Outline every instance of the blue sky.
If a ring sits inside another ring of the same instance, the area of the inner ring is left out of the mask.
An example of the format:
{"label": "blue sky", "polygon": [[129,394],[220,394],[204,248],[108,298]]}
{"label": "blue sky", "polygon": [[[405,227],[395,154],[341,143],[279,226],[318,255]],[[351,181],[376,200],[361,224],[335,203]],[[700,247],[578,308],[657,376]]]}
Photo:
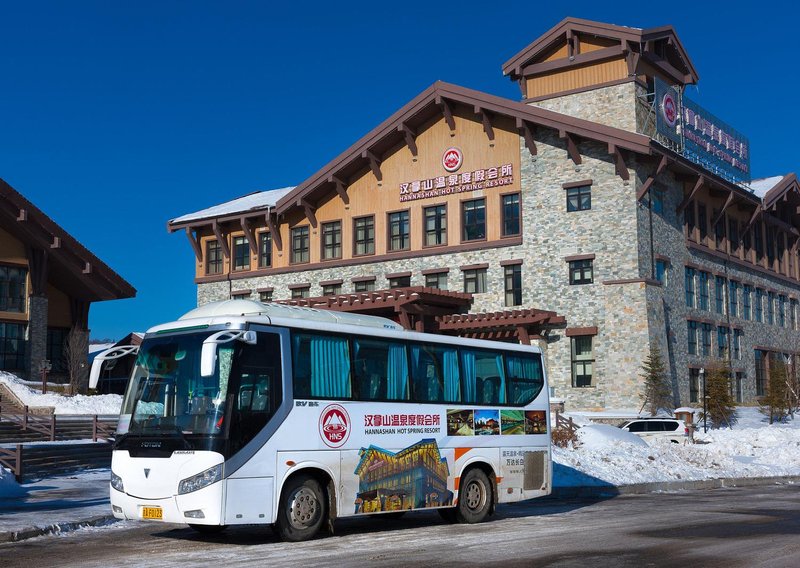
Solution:
{"label": "blue sky", "polygon": [[796,139],[800,126],[797,60],[793,34],[781,23],[797,21],[798,9],[787,3],[696,2],[692,3],[574,2],[569,3],[477,2],[334,3],[292,2],[276,6],[266,2],[138,1],[0,2],[0,175],[136,287],[136,299],[93,304],[90,316],[91,337],[118,337],[179,316],[195,305],[192,250],[183,234],[167,234],[167,219],[255,191],[300,183],[434,81],[442,80],[518,100],[520,90],[500,72],[502,63],[565,17],[571,16],[636,27],[674,25],[701,78],[688,95],[750,138],[755,178],[799,170]]}

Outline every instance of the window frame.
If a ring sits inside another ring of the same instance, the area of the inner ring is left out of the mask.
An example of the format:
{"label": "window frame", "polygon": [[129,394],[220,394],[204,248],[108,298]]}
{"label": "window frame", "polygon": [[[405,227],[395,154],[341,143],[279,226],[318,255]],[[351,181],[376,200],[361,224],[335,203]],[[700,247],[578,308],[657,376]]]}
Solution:
{"label": "window frame", "polygon": [[504,293],[505,307],[522,306],[522,277],[521,270],[522,266],[520,262],[519,264],[504,265]]}
{"label": "window frame", "polygon": [[[428,248],[448,245],[447,225],[447,203],[440,203],[423,207],[423,233],[422,237],[423,248]],[[428,225],[432,220],[433,228]],[[428,214],[433,212],[433,216]],[[431,237],[433,242],[430,243]]]}
{"label": "window frame", "polygon": [[[595,364],[596,360],[594,356],[594,335],[578,335],[570,337],[570,355],[572,388],[593,388]],[[578,358],[577,349],[579,340],[588,341],[589,345],[589,358]],[[587,362],[590,367],[590,374],[577,375],[577,369],[579,364],[583,366],[585,372]],[[588,382],[585,378],[588,377]]]}
{"label": "window frame", "polygon": [[[522,232],[522,214],[521,193],[519,192],[500,194],[501,218],[501,237],[506,237],[519,236]],[[512,220],[507,214],[510,207],[516,207],[516,217]],[[517,232],[511,232],[507,230],[510,222],[516,224]],[[506,204],[506,200],[510,198],[516,198],[516,204]]]}
{"label": "window frame", "polygon": [[[574,212],[587,211],[592,209],[592,196],[591,194],[592,184],[588,184],[565,188],[566,202],[566,212],[569,213]],[[577,201],[574,207],[570,205],[571,198],[575,198]]]}
{"label": "window frame", "polygon": [[[310,263],[310,225],[302,225],[291,228],[290,233],[291,246],[290,249],[290,264],[306,264]],[[301,248],[297,248],[298,241],[301,245],[304,241],[305,245]],[[298,259],[298,253],[301,257],[305,256],[305,259]]]}
{"label": "window frame", "polygon": [[[375,215],[367,215],[353,218],[353,256],[356,257],[366,256],[375,254]],[[363,221],[367,221],[366,225],[362,227],[358,224]],[[359,247],[363,247],[365,252],[359,252]],[[364,233],[364,237],[360,239],[359,236],[360,233]]]}
{"label": "window frame", "polygon": [[[486,241],[488,237],[487,222],[486,197],[462,200],[460,203],[461,221],[461,243]],[[472,238],[468,238],[468,231],[474,230],[482,228],[482,236]],[[482,219],[479,212],[482,208],[478,207],[472,208],[471,205],[481,203],[483,212]],[[476,215],[476,220],[467,221],[472,215]]]}
{"label": "window frame", "polygon": [[[205,275],[218,275],[224,273],[224,257],[221,244],[218,239],[213,238],[206,240],[204,249],[205,255]],[[212,266],[218,266],[218,269],[212,270]]]}
{"label": "window frame", "polygon": [[232,272],[239,272],[250,270],[251,253],[248,237],[245,235],[236,235],[231,237],[232,251]]}
{"label": "window frame", "polygon": [[[394,252],[407,251],[411,249],[411,222],[410,209],[404,209],[395,211],[387,212],[387,252]],[[404,246],[400,247],[394,247],[394,239],[400,239]],[[396,236],[393,232],[394,225],[399,229]],[[393,220],[396,216],[398,218],[397,223]],[[405,232],[401,231],[405,226]]]}
{"label": "window frame", "polygon": [[[593,263],[594,259],[578,259],[569,261],[568,260],[569,281],[569,285],[585,285],[594,283],[594,272]],[[586,271],[588,267],[589,275],[587,280],[586,276]],[[580,273],[580,277],[576,276]]]}
{"label": "window frame", "polygon": [[321,223],[320,228],[320,257],[322,261],[338,260],[342,258],[343,250],[343,237],[342,224],[341,220],[334,220]]}
{"label": "window frame", "polygon": [[258,234],[258,264],[259,268],[268,268],[272,267],[272,236],[271,231],[263,231]]}
{"label": "window frame", "polygon": [[[485,268],[462,269],[464,291],[465,293],[476,294],[487,293],[487,269]],[[474,290],[470,290],[469,287],[474,287]]]}

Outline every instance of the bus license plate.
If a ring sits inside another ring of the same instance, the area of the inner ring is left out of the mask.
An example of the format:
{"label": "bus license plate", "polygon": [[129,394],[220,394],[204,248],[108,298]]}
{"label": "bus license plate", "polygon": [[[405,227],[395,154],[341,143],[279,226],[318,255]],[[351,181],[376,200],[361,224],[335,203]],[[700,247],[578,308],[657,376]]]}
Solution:
{"label": "bus license plate", "polygon": [[163,512],[161,507],[148,507],[146,506],[142,508],[142,519],[159,520],[163,520]]}

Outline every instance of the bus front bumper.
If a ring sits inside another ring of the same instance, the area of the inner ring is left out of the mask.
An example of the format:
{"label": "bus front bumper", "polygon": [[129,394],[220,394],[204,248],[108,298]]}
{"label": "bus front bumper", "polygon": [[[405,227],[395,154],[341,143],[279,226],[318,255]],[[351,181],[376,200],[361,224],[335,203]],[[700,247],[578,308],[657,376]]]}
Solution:
{"label": "bus front bumper", "polygon": [[114,517],[125,520],[141,520],[158,522],[209,525],[219,525],[223,524],[222,512],[224,480],[221,480],[191,493],[160,498],[151,499],[138,497],[110,488],[110,500]]}

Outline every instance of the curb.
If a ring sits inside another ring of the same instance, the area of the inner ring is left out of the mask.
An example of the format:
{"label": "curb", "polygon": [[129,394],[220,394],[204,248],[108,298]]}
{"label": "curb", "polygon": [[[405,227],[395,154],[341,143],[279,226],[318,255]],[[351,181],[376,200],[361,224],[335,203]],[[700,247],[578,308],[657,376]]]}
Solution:
{"label": "curb", "polygon": [[26,527],[16,530],[0,532],[0,543],[5,543],[16,542],[45,535],[54,534],[59,534],[76,530],[85,527],[104,526],[112,524],[118,521],[113,515],[103,515],[77,521],[70,521],[38,527],[36,526]]}
{"label": "curb", "polygon": [[800,483],[800,476],[786,476],[782,477],[755,477],[733,478],[721,478],[698,480],[659,482],[644,483],[618,486],[609,485],[565,487],[554,487],[550,497],[557,498],[578,498],[609,497],[625,495],[715,489],[723,488],[774,485],[790,485]]}

